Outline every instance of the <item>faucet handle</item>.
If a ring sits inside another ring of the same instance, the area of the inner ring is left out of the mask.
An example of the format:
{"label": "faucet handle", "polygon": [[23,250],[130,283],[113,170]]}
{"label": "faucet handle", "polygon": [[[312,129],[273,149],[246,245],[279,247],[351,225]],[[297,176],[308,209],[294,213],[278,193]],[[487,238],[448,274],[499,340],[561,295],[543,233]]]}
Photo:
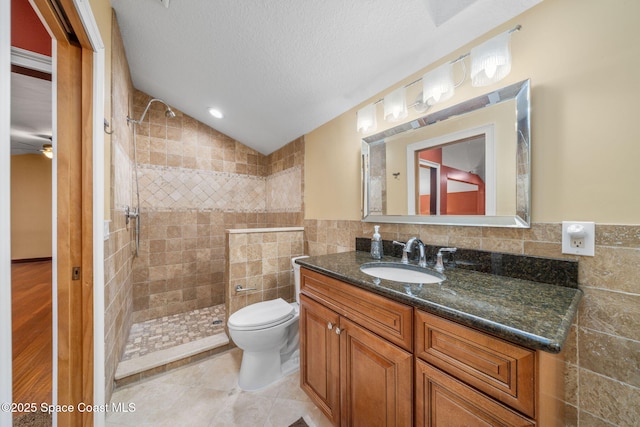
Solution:
{"label": "faucet handle", "polygon": [[406,264],[408,264],[408,255],[406,251],[406,243],[393,240],[395,241],[391,242],[396,246],[401,246],[403,249],[401,263]]}
{"label": "faucet handle", "polygon": [[447,260],[447,264],[451,264],[455,267],[455,263],[454,254],[456,253],[457,249],[456,247],[443,247],[438,250],[437,255],[437,259],[436,263],[442,265],[442,255],[445,251],[446,252],[450,254]]}
{"label": "faucet handle", "polygon": [[445,252],[454,253],[458,250],[457,249],[456,247],[442,247],[444,248],[440,248],[438,252],[439,253]]}
{"label": "faucet handle", "polygon": [[436,263],[434,269],[442,274],[444,271],[443,259],[441,251],[438,251],[437,256]]}

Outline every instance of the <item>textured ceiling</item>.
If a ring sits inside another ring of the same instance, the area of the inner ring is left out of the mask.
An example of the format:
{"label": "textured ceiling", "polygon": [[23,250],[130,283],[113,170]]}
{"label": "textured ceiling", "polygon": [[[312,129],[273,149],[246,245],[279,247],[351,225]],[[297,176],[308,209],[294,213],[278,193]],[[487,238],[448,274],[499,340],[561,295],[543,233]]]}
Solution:
{"label": "textured ceiling", "polygon": [[15,73],[11,73],[11,154],[38,154],[43,144],[51,144],[52,101],[51,82],[44,80]]}
{"label": "textured ceiling", "polygon": [[[268,154],[323,124],[531,7],[542,0],[200,0],[170,0],[168,9],[158,0],[111,0],[119,22],[135,87],[155,97],[161,98],[174,107],[264,154]],[[218,107],[226,116],[220,120],[213,119],[207,112],[208,107]]]}

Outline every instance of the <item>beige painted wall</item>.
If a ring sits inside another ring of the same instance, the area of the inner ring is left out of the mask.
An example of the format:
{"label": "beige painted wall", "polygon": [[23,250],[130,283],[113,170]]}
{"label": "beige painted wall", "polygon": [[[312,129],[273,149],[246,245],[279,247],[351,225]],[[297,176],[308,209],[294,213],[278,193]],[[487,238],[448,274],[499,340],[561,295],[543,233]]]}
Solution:
{"label": "beige painted wall", "polygon": [[[112,10],[110,0],[90,0],[90,5],[100,32],[105,51],[105,67],[104,72],[105,78],[104,97],[105,99],[104,104],[105,118],[113,126],[111,103],[111,77],[112,61],[111,57],[112,47],[112,29],[111,25],[112,15]],[[110,189],[111,183],[110,165],[111,163],[111,135],[104,133],[104,173],[105,205],[104,212],[105,220],[111,219],[109,187]]]}
{"label": "beige painted wall", "polygon": [[11,260],[17,260],[52,257],[52,172],[51,161],[41,154],[26,154],[11,156]]}
{"label": "beige painted wall", "polygon": [[[589,220],[601,223],[636,224],[640,222],[640,200],[636,186],[640,181],[640,169],[637,165],[640,153],[635,121],[640,115],[640,102],[636,99],[640,93],[640,46],[637,42],[640,35],[637,19],[640,14],[640,2],[618,1],[612,3],[599,0],[547,0],[492,32],[400,82],[396,85],[306,135],[305,178],[305,219],[360,219],[360,135],[356,131],[356,111],[367,103],[375,101],[401,85],[407,84],[441,63],[452,60],[479,43],[518,24],[522,24],[522,30],[512,36],[513,65],[511,74],[503,81],[485,88],[472,88],[469,79],[459,88],[455,96],[437,108],[443,108],[503,86],[529,78],[532,83],[532,222],[553,222],[565,220]],[[383,121],[379,104],[378,131],[393,126]],[[420,116],[413,111],[406,121]],[[409,91],[407,99],[414,100],[414,92]]]}

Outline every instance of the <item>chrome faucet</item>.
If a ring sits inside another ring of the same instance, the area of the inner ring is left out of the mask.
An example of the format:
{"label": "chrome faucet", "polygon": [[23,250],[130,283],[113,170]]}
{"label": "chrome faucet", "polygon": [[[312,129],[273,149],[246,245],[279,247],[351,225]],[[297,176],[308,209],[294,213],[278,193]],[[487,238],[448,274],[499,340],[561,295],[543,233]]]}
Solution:
{"label": "chrome faucet", "polygon": [[412,253],[413,248],[414,244],[418,244],[419,254],[419,258],[418,267],[427,267],[425,251],[425,245],[421,240],[416,237],[413,237],[408,240],[404,246],[402,259],[401,262],[407,264],[408,264],[408,257],[410,253]]}
{"label": "chrome faucet", "polygon": [[436,264],[434,268],[437,271],[441,273],[444,271],[443,255],[442,254],[443,252],[447,252],[451,254],[455,253],[457,250],[457,248],[447,247],[443,247],[445,248],[440,248],[437,253],[437,257]]}

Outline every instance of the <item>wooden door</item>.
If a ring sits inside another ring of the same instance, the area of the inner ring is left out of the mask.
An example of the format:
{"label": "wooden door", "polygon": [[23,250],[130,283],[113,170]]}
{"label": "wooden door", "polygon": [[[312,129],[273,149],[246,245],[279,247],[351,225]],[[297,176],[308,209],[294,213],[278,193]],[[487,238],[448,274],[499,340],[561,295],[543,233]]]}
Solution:
{"label": "wooden door", "polygon": [[[59,0],[54,3],[49,0],[33,0],[34,5],[55,40],[55,45],[56,121],[56,215],[57,325],[57,404],[77,406],[81,402],[88,406],[94,404],[93,383],[93,207],[93,68],[94,52],[73,1],[69,0]],[[58,425],[78,426],[83,425],[93,425],[93,412],[57,412]]]}
{"label": "wooden door", "polygon": [[403,427],[412,425],[413,405],[413,376],[412,371],[413,355],[401,349],[360,326],[344,318],[340,318],[341,401],[341,425],[369,427],[380,426],[392,426]]}
{"label": "wooden door", "polygon": [[300,294],[300,377],[301,387],[311,399],[335,425],[339,425],[340,419],[340,402],[339,397],[340,387],[339,356],[339,336],[334,332],[339,323],[339,317],[336,313],[311,299],[305,295]]}
{"label": "wooden door", "polygon": [[443,427],[456,427],[460,426],[481,427],[497,426],[516,427],[535,426],[535,422],[532,421],[474,389],[448,375],[427,363],[417,359],[416,364],[416,426]]}

